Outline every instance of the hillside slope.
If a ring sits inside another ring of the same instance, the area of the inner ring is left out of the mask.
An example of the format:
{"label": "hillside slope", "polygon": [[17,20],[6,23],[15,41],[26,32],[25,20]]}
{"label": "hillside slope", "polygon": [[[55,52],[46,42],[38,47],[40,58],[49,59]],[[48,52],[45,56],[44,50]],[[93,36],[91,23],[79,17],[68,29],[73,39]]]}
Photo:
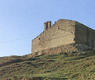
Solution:
{"label": "hillside slope", "polygon": [[0,58],[0,80],[49,80],[47,79],[52,80],[94,80],[95,78],[95,51],[84,51],[86,52],[69,53],[63,53],[52,55],[45,55],[37,56],[33,58],[26,56],[21,56],[23,57],[19,56],[5,57]]}

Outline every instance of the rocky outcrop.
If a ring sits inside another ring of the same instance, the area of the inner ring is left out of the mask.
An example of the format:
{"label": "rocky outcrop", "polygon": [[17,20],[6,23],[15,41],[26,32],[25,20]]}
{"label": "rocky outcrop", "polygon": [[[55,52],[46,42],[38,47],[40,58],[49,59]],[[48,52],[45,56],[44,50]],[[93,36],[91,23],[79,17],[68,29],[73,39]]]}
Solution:
{"label": "rocky outcrop", "polygon": [[58,47],[48,49],[44,50],[34,53],[32,53],[32,56],[45,55],[49,54],[48,55],[54,54],[65,53],[69,53],[67,54],[74,52],[78,52],[87,50],[91,49],[91,48],[84,44],[68,44],[70,45],[66,45]]}

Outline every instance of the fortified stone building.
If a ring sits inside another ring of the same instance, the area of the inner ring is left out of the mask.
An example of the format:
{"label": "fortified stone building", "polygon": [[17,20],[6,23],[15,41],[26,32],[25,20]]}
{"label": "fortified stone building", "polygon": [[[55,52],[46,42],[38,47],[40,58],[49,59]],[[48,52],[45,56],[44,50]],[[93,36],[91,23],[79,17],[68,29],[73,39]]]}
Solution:
{"label": "fortified stone building", "polygon": [[58,53],[70,51],[76,51],[90,49],[94,49],[95,47],[95,30],[92,29],[76,21],[70,20],[61,19],[56,22],[54,23],[56,24],[51,25],[51,21],[45,22],[44,25],[44,31],[38,36],[34,39],[32,41],[32,53],[39,54],[39,55],[42,54],[46,54],[50,53],[48,54]]}

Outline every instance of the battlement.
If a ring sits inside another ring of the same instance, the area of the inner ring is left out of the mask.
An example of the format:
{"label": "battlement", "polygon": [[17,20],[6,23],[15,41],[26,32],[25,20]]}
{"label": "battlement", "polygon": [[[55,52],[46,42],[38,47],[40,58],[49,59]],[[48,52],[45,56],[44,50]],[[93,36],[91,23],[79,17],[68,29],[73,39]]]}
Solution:
{"label": "battlement", "polygon": [[51,21],[48,21],[44,23],[44,31],[48,30],[49,27],[50,29],[51,25]]}

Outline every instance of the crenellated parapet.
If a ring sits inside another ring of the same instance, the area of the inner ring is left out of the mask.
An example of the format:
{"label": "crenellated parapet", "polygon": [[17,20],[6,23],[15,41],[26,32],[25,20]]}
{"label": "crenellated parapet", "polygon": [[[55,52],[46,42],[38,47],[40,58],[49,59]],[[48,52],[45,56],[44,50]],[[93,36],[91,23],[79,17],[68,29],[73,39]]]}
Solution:
{"label": "crenellated parapet", "polygon": [[44,31],[48,30],[51,26],[51,21],[48,21],[44,23]]}

